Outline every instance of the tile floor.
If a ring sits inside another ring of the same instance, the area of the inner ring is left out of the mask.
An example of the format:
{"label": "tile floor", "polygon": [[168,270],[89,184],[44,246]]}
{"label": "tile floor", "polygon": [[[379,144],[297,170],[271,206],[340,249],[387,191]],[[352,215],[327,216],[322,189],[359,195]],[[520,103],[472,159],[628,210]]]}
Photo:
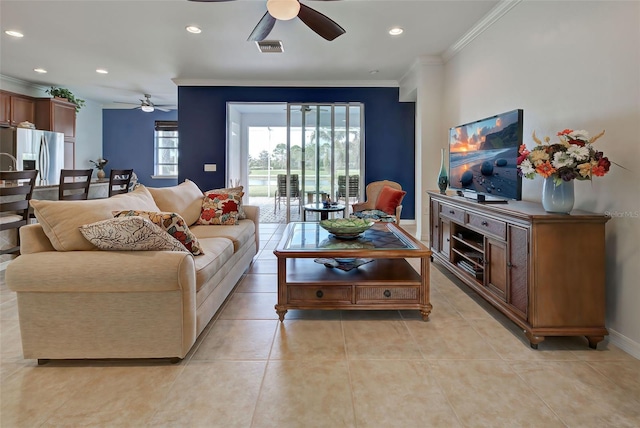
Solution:
{"label": "tile floor", "polygon": [[55,362],[39,367],[34,360],[22,360],[15,294],[8,290],[0,275],[0,427],[26,427],[302,427],[556,427],[640,427],[640,361],[604,341],[596,352],[588,348],[584,338],[549,338],[536,351],[530,349],[521,332],[513,324],[436,265],[431,274],[433,312],[429,322],[422,322],[417,311],[348,312],[332,311],[290,311],[281,325],[273,309],[276,299],[276,266],[272,251],[282,230],[282,225],[260,225],[262,251],[224,307],[199,338],[189,355],[179,365],[140,361],[69,363]]}

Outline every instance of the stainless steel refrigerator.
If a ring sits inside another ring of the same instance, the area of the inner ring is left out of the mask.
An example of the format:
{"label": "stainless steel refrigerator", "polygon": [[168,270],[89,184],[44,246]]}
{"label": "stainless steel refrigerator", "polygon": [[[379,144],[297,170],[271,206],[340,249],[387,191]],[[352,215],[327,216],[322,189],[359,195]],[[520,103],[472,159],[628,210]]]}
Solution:
{"label": "stainless steel refrigerator", "polygon": [[[11,156],[0,155],[0,170],[22,170],[37,169],[39,172],[37,180],[37,185],[59,185],[60,170],[64,168],[64,134],[62,133],[21,128],[0,128],[0,152]],[[11,157],[15,158],[15,166],[14,161]]]}

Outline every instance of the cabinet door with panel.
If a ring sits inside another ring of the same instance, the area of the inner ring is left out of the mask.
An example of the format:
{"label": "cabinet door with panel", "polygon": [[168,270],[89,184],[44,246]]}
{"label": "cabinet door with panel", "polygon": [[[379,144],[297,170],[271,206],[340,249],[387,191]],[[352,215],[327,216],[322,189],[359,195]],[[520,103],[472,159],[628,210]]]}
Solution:
{"label": "cabinet door with panel", "polygon": [[34,124],[35,118],[35,104],[33,100],[29,98],[13,95],[10,98],[10,105],[11,125],[15,126],[23,122],[27,121]]}
{"label": "cabinet door with panel", "polygon": [[0,91],[0,125],[4,125],[9,126],[11,118],[10,115],[10,95]]}
{"label": "cabinet door with panel", "polygon": [[512,225],[508,225],[508,258],[507,265],[509,281],[509,292],[508,301],[514,313],[526,321],[528,314],[528,309],[529,293],[528,289],[529,257],[529,244],[528,239],[529,233],[528,229]]}
{"label": "cabinet door with panel", "polygon": [[440,220],[439,215],[440,207],[437,201],[432,200],[430,206],[430,243],[431,247],[434,252],[439,252],[441,247],[440,234]]}
{"label": "cabinet door with panel", "polygon": [[485,286],[495,295],[503,301],[507,300],[508,291],[507,272],[507,246],[506,242],[490,238],[485,238],[485,262],[486,266],[485,279]]}
{"label": "cabinet door with panel", "polygon": [[448,260],[450,260],[451,236],[451,224],[449,220],[445,219],[440,219],[439,223],[440,237],[440,253]]}

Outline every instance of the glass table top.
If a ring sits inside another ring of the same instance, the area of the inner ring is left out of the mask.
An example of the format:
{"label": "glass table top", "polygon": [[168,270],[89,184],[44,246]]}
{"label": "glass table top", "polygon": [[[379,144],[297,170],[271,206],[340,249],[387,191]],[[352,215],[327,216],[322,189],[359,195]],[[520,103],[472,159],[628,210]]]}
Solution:
{"label": "glass table top", "polygon": [[339,239],[321,227],[318,223],[310,222],[297,222],[289,224],[284,236],[286,240],[279,246],[278,250],[289,251],[321,251],[350,250],[383,250],[398,249],[403,250],[422,249],[403,234],[400,230],[390,223],[377,223],[355,239]]}

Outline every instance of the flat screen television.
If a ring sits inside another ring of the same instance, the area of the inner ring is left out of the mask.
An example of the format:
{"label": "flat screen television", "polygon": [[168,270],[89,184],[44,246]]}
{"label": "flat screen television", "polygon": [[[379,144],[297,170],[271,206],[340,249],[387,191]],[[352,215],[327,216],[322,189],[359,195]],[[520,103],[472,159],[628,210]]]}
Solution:
{"label": "flat screen television", "polygon": [[450,188],[457,190],[460,195],[476,198],[480,202],[504,202],[521,199],[522,182],[517,169],[518,150],[523,141],[523,109],[517,109],[473,122],[450,128],[449,137],[449,176]]}

